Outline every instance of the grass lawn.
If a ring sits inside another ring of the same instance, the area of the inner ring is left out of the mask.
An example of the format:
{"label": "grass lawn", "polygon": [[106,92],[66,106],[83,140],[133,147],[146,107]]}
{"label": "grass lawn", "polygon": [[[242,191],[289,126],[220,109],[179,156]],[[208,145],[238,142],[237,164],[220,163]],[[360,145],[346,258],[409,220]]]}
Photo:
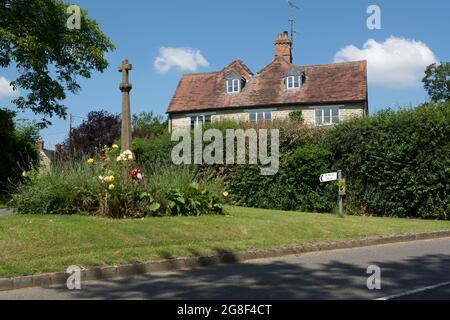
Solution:
{"label": "grass lawn", "polygon": [[298,213],[233,207],[228,209],[229,216],[177,217],[153,218],[142,220],[117,221],[93,217],[73,216],[22,216],[0,217],[0,277],[27,275],[44,272],[62,271],[72,264],[85,267],[118,264],[181,256],[201,255],[227,251],[237,251],[325,241],[373,236],[433,231],[450,230],[450,221],[427,221],[363,217],[349,217],[341,219],[333,215]]}

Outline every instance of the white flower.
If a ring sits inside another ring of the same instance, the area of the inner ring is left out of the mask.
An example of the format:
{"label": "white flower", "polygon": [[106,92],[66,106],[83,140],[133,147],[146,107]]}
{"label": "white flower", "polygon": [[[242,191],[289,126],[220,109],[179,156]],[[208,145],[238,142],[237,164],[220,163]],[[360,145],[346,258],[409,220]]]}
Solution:
{"label": "white flower", "polygon": [[127,150],[123,152],[123,156],[128,160],[133,160],[133,153],[129,150]]}
{"label": "white flower", "polygon": [[144,179],[143,178],[141,173],[138,173],[137,175],[137,179],[140,180]]}
{"label": "white flower", "polygon": [[133,159],[133,154],[130,150],[126,150],[117,157],[117,162],[126,161],[132,161]]}

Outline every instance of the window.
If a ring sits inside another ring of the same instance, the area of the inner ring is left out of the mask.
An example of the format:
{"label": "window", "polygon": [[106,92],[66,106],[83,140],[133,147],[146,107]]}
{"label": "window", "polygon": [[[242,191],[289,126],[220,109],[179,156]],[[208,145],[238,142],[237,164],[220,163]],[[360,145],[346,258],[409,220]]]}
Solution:
{"label": "window", "polygon": [[288,89],[292,89],[301,88],[301,76],[288,76],[286,79],[286,88]]}
{"label": "window", "polygon": [[237,93],[241,91],[241,80],[237,79],[233,79],[231,80],[227,80],[226,83],[227,89],[227,93]]}
{"label": "window", "polygon": [[238,73],[234,71],[233,71],[225,77],[225,88],[226,93],[239,93],[242,89],[245,84],[245,79]]}
{"label": "window", "polygon": [[201,115],[197,116],[192,116],[191,119],[191,128],[194,128],[198,126],[204,125],[208,123],[211,123],[211,120],[212,116],[210,115]]}
{"label": "window", "polygon": [[254,122],[255,123],[257,122],[272,121],[272,112],[270,111],[253,111],[249,113],[249,116],[250,122]]}
{"label": "window", "polygon": [[339,123],[340,116],[339,115],[339,107],[321,107],[315,109],[315,121],[316,125],[328,125],[335,124]]}
{"label": "window", "polygon": [[286,89],[296,89],[301,88],[306,78],[304,73],[299,70],[299,69],[295,67],[291,67],[287,72],[285,75],[285,85]]}

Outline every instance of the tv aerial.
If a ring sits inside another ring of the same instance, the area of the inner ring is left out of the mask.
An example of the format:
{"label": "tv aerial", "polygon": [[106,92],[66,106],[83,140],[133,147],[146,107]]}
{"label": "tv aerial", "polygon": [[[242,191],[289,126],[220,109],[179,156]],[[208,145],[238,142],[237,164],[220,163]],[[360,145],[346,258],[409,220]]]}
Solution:
{"label": "tv aerial", "polygon": [[289,6],[290,16],[288,21],[289,21],[291,28],[291,40],[293,44],[294,42],[294,37],[297,32],[295,28],[296,22],[296,16],[295,12],[298,11],[300,11],[300,7],[292,0],[287,0],[287,2]]}

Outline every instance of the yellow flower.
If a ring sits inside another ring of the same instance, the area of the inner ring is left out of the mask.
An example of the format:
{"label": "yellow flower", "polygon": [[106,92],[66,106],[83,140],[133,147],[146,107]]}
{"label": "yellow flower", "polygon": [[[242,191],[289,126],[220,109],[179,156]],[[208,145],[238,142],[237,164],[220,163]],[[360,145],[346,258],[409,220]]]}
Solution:
{"label": "yellow flower", "polygon": [[28,175],[29,174],[25,171],[23,171],[22,175],[23,177],[27,177]]}
{"label": "yellow flower", "polygon": [[229,195],[229,193],[228,192],[224,192],[223,195],[224,197],[228,197]]}
{"label": "yellow flower", "polygon": [[112,147],[112,149],[119,149],[119,146],[117,144],[113,144]]}
{"label": "yellow flower", "polygon": [[100,182],[104,182],[105,177],[101,176],[98,177],[98,178]]}
{"label": "yellow flower", "polygon": [[115,185],[114,184],[110,184],[108,188],[111,192],[112,191],[115,189]]}
{"label": "yellow flower", "polygon": [[110,177],[105,177],[104,179],[107,183],[111,183],[110,184],[114,182],[115,180],[114,176],[108,176]]}
{"label": "yellow flower", "polygon": [[87,162],[88,165],[93,165],[95,162],[95,160],[91,158],[92,159],[88,159]]}

